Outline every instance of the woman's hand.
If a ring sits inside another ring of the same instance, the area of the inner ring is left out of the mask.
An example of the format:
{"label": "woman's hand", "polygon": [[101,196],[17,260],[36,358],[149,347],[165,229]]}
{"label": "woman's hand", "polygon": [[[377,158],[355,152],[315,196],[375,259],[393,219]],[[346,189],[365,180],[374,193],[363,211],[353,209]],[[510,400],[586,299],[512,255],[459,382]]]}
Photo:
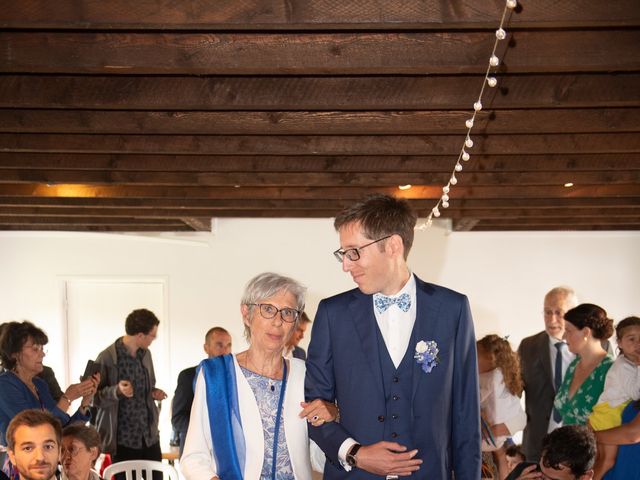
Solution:
{"label": "woman's hand", "polygon": [[79,384],[83,386],[82,392],[82,396],[81,407],[85,407],[91,404],[93,397],[97,391],[98,386],[100,382],[100,373],[96,371],[91,377],[84,381]]}
{"label": "woman's hand", "polygon": [[338,416],[339,412],[338,408],[335,404],[320,399],[316,399],[311,402],[301,402],[300,406],[304,409],[299,414],[299,418],[306,418],[308,422],[315,426],[319,426],[325,423],[334,421]]}

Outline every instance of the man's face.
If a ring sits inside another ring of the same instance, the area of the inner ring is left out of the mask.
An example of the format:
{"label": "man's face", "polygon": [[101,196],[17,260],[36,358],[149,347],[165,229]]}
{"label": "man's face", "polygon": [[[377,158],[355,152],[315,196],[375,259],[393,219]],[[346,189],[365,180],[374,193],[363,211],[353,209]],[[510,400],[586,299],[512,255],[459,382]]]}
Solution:
{"label": "man's face", "polygon": [[232,341],[231,336],[227,333],[217,331],[208,336],[207,341],[204,345],[204,349],[209,358],[212,358],[217,356],[224,355],[231,353],[232,345]]}
{"label": "man's face", "polygon": [[12,463],[18,470],[21,480],[48,480],[54,478],[60,454],[60,446],[56,438],[56,434],[54,428],[48,424],[44,424],[35,427],[31,427],[24,425],[17,428],[14,435],[14,450],[9,450],[8,454]]}
{"label": "man's face", "polygon": [[137,335],[138,341],[138,347],[144,349],[148,349],[155,339],[156,339],[158,331],[158,326],[154,325],[150,331],[146,334],[140,333]]}
{"label": "man's face", "polygon": [[562,341],[565,328],[564,314],[572,307],[566,296],[560,295],[550,295],[545,298],[543,312],[546,332],[552,337]]}
{"label": "man's face", "polygon": [[301,322],[297,326],[292,335],[289,345],[293,347],[297,346],[304,337],[305,332],[308,326],[308,322]]}
{"label": "man's face", "polygon": [[[394,287],[393,278],[394,261],[385,248],[385,243],[388,239],[381,242],[370,245],[359,251],[360,257],[357,261],[351,261],[345,256],[342,262],[343,271],[350,273],[354,281],[362,292],[366,294],[382,293],[390,295],[397,292],[387,290]],[[358,248],[368,244],[377,239],[370,239],[365,236],[359,223],[355,222],[342,226],[339,231],[340,247],[345,250],[352,248]]]}

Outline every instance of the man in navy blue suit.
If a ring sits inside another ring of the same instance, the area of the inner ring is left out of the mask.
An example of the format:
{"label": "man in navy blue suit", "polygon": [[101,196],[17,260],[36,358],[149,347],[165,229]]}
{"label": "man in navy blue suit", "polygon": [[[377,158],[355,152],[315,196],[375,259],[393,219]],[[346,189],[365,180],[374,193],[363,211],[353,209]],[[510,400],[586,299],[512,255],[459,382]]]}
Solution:
{"label": "man in navy blue suit", "polygon": [[412,244],[417,217],[406,201],[383,195],[374,195],[346,209],[336,217],[334,225],[339,234],[341,248],[334,252],[344,271],[350,273],[358,288],[321,301],[314,321],[308,353],[305,394],[308,401],[318,398],[338,403],[341,421],[310,426],[310,436],[327,455],[324,479],[352,478],[357,479],[394,478],[411,475],[415,478],[439,480],[478,480],[481,472],[481,447],[478,378],[474,331],[467,297],[451,290],[424,282],[411,273],[406,262]]}

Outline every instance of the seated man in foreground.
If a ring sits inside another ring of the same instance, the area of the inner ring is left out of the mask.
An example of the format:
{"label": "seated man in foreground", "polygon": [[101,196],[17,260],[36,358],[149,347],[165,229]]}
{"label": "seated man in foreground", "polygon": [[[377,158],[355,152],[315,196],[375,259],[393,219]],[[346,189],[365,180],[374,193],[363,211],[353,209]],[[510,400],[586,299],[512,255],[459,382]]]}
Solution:
{"label": "seated man in foreground", "polygon": [[594,474],[593,467],[596,455],[596,445],[594,436],[591,430],[583,426],[569,425],[558,428],[545,436],[543,442],[541,458],[540,463],[523,462],[516,467],[505,480],[513,480],[546,479],[551,480],[591,480]]}

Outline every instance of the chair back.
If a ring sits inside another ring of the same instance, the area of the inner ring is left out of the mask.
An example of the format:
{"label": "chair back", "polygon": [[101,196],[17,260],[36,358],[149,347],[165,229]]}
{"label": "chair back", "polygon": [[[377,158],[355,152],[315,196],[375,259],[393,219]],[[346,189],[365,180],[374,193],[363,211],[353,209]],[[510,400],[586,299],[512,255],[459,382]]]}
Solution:
{"label": "chair back", "polygon": [[159,461],[145,460],[129,460],[110,464],[104,471],[103,478],[106,480],[111,480],[114,475],[122,473],[126,474],[126,480],[134,480],[133,472],[135,472],[135,480],[143,480],[143,473],[146,480],[153,480],[152,472],[157,471],[162,472],[164,478],[169,478],[169,480],[180,480],[177,470],[171,465]]}

